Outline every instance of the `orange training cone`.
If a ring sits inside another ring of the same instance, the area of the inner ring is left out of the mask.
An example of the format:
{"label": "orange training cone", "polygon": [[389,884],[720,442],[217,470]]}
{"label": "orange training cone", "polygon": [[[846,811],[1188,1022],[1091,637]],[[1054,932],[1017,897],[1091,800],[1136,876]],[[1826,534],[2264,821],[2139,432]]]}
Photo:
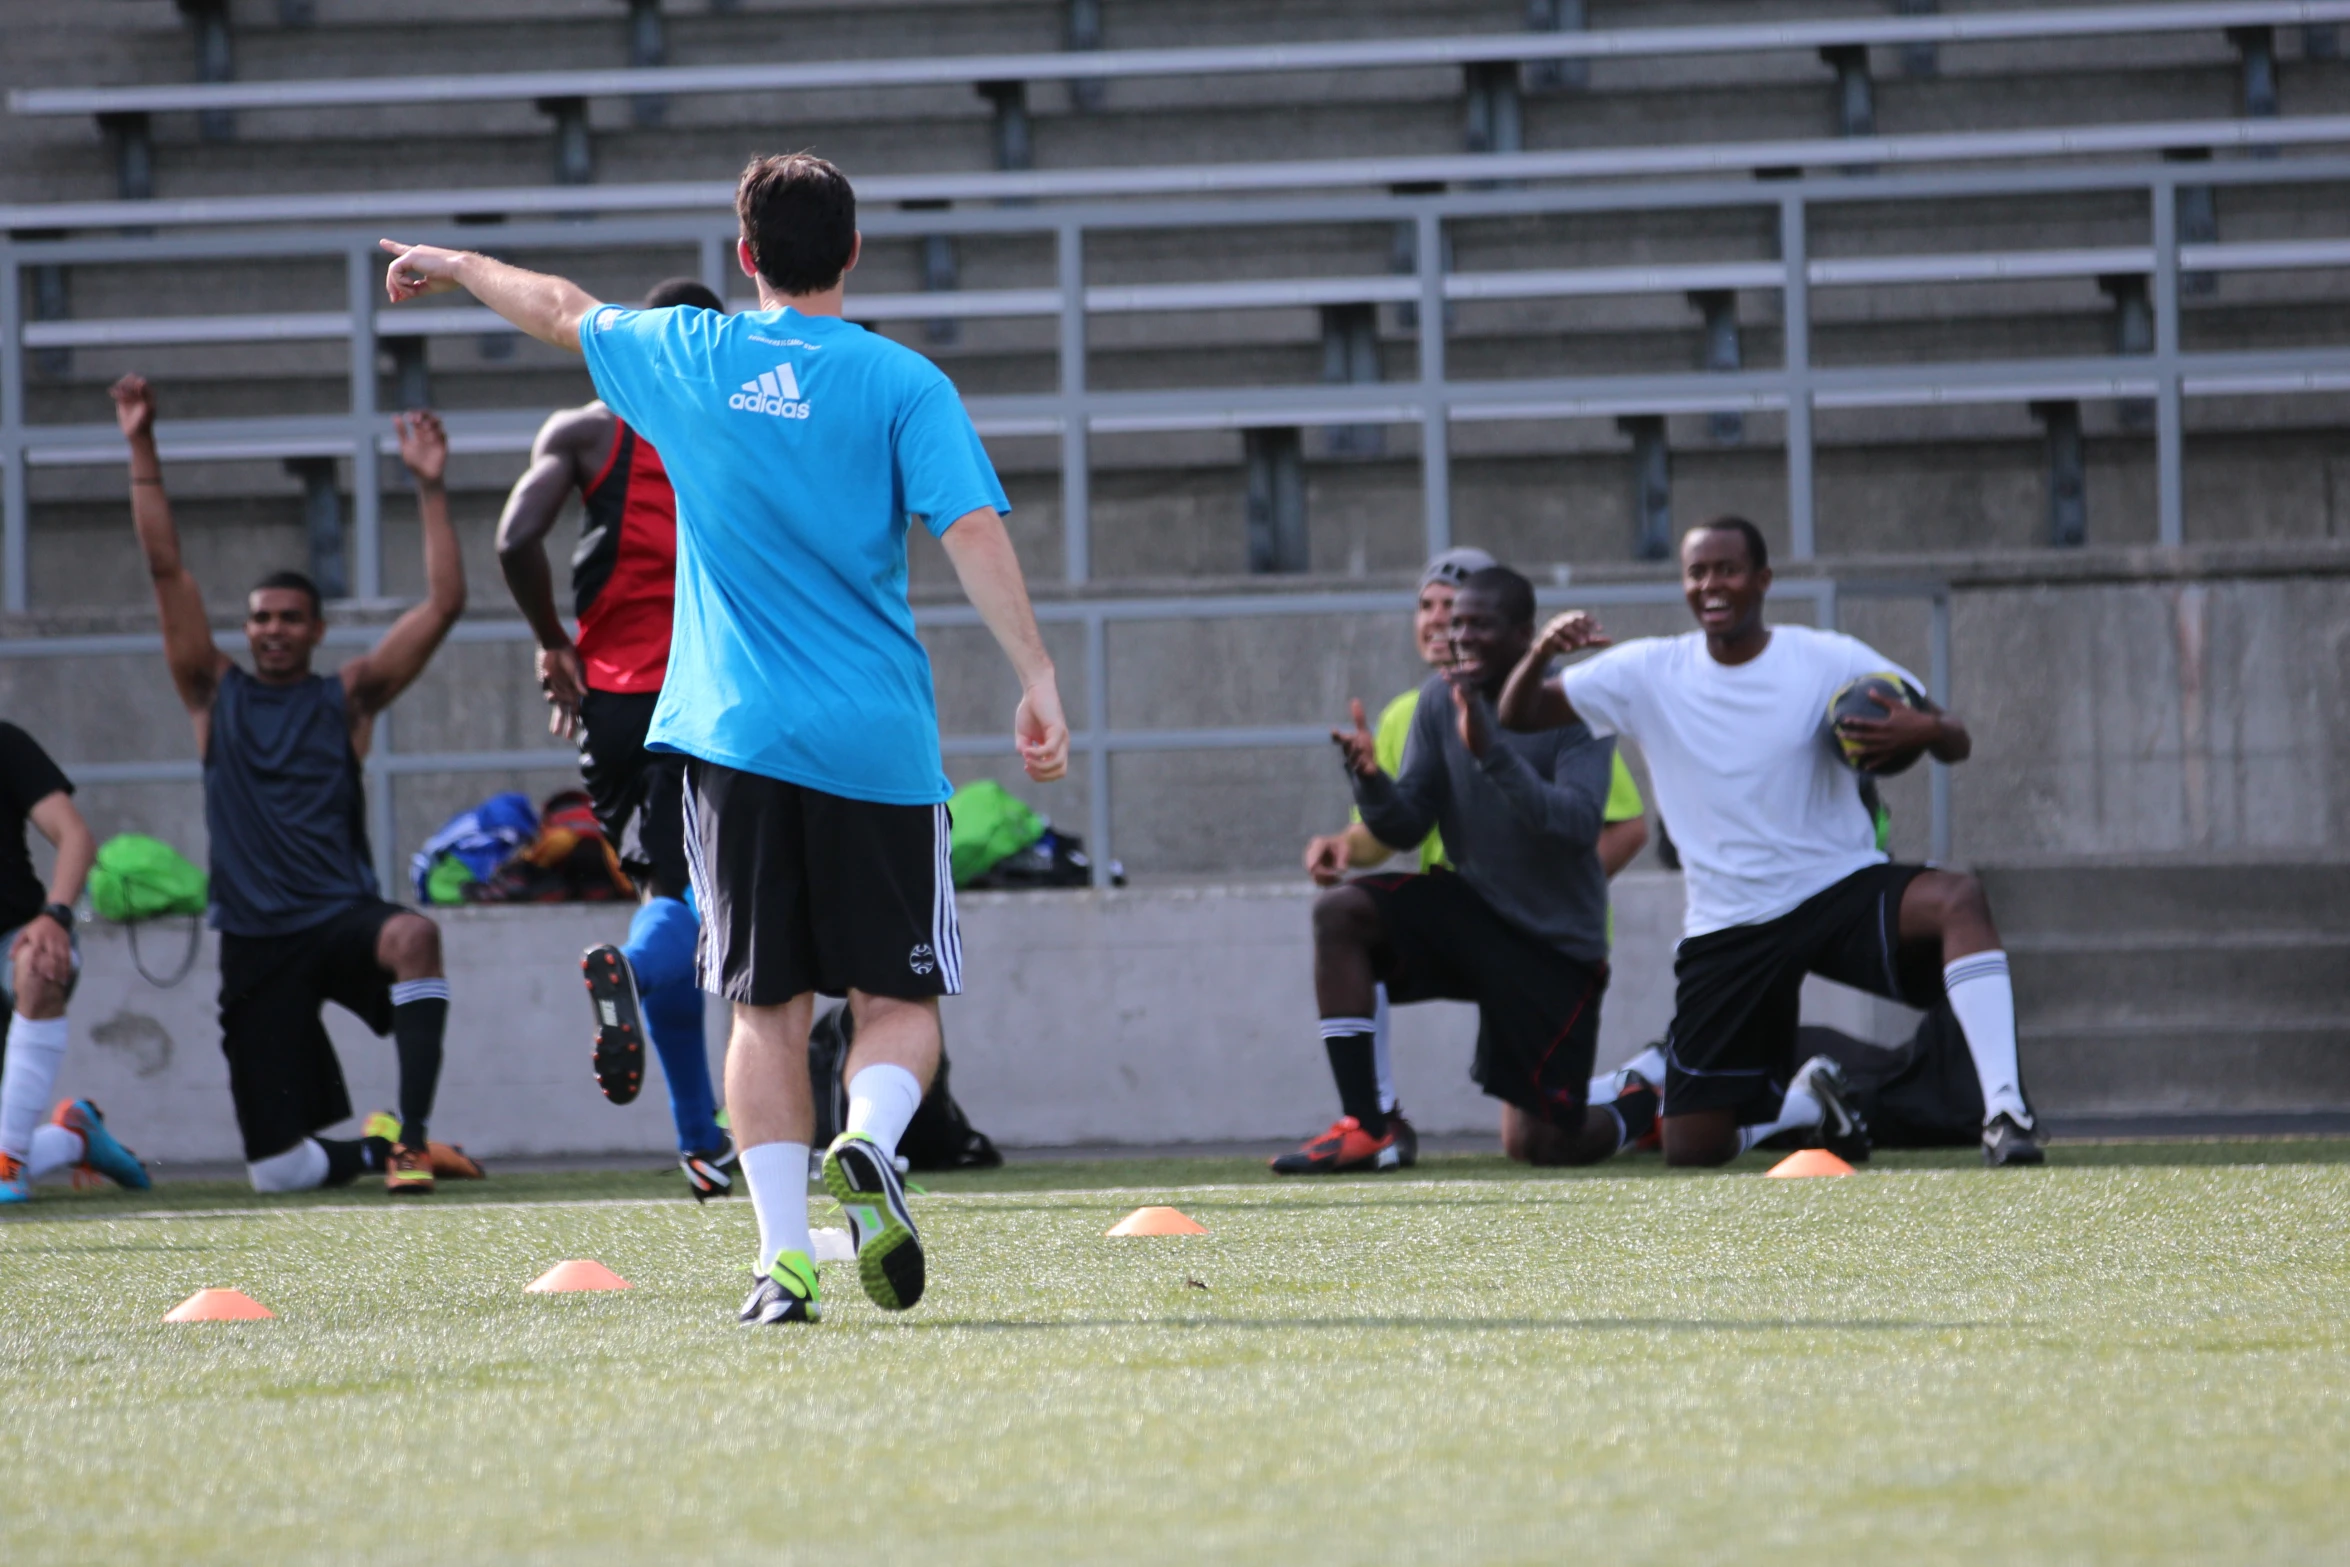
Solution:
{"label": "orange training cone", "polygon": [[1792,1178],[1846,1176],[1856,1173],[1851,1165],[1827,1149],[1813,1148],[1796,1152],[1765,1172],[1769,1177]]}
{"label": "orange training cone", "polygon": [[1208,1233],[1204,1227],[1173,1207],[1153,1206],[1138,1209],[1105,1232],[1110,1237],[1197,1235]]}
{"label": "orange training cone", "polygon": [[178,1323],[272,1319],[275,1315],[252,1298],[234,1289],[200,1289],[163,1318],[166,1323]]}
{"label": "orange training cone", "polygon": [[525,1288],[526,1292],[549,1293],[622,1290],[633,1288],[630,1283],[596,1261],[575,1259],[558,1263]]}

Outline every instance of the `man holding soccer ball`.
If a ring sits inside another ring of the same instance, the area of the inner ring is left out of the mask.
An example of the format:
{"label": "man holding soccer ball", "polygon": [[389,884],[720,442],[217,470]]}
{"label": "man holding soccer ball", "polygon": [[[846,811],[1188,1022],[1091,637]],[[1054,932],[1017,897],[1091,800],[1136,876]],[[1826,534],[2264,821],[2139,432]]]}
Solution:
{"label": "man holding soccer ball", "polygon": [[[1839,718],[1831,744],[1822,724],[1846,686],[1876,675],[1915,690],[1919,682],[1862,642],[1838,633],[1764,623],[1763,603],[1772,579],[1764,539],[1751,522],[1730,516],[1692,528],[1682,542],[1683,586],[1699,632],[1632,641],[1549,677],[1555,657],[1609,644],[1596,619],[1579,612],[1556,617],[1511,674],[1498,708],[1505,726],[1532,731],[1580,721],[1638,741],[1689,880],[1684,936],[1676,952],[1676,1014],[1667,1038],[1663,1150],[1672,1165],[1718,1165],[1781,1131],[1816,1129],[1820,1143],[1848,1157],[1866,1152],[1866,1129],[1845,1102],[1841,1074],[1827,1057],[1794,1061],[1801,981],[1812,972],[1925,1009],[1947,994],[1983,1084],[1985,1161],[1994,1167],[2040,1163],[2042,1155],[2019,1084],[2012,988],[1982,884],[1972,875],[1888,862],[1846,766],[1890,772],[1925,754],[1953,764],[1972,754],[1964,722],[1927,702],[1875,704],[1881,716]],[[1777,1118],[1754,1123],[1753,1110],[1784,1092]]]}

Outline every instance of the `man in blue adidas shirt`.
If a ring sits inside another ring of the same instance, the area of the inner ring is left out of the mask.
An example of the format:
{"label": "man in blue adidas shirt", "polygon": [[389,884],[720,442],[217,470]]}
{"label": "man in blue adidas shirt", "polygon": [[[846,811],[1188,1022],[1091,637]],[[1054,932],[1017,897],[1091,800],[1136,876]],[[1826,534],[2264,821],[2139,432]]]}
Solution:
{"label": "man in blue adidas shirt", "polygon": [[740,315],[603,306],[573,284],[470,253],[385,242],[393,302],[462,287],[535,338],[585,353],[600,397],[662,452],[678,502],[676,610],[669,671],[646,744],[687,755],[687,851],[703,922],[700,980],[736,1004],[726,1070],[728,1104],[762,1235],[745,1323],[813,1321],[819,1313],[805,1202],[813,1107],[806,1052],[814,992],[848,993],[855,1021],[847,1128],[825,1156],[825,1182],[848,1215],[865,1292],[887,1310],[912,1306],[924,1289],[923,1258],[892,1158],[938,1060],[937,996],[959,991],[961,960],[931,674],[906,598],[905,529],[916,519],[941,539],[965,590],[1022,678],[1014,735],[1027,773],[1042,782],[1065,772],[1068,738],[1054,679],[1000,515],[1009,505],[950,380],[920,355],[841,320],[844,279],[859,255],[853,190],[830,163],[795,154],[753,160],[738,183],[739,263],[758,288],[760,309]]}

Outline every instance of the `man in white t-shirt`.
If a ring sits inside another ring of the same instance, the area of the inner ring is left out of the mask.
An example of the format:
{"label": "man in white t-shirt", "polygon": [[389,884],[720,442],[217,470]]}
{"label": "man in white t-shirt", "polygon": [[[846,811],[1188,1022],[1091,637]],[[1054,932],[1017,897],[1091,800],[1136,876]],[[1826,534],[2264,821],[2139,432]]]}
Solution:
{"label": "man in white t-shirt", "polygon": [[[1823,1146],[1866,1152],[1865,1130],[1843,1101],[1841,1074],[1826,1057],[1795,1063],[1800,983],[1811,972],[1925,1009],[1947,994],[1983,1083],[1985,1161],[1994,1166],[2040,1163],[2042,1155],[2019,1083],[2012,993],[2005,956],[1979,880],[1966,874],[1890,863],[1824,720],[1833,695],[1852,679],[1882,672],[1916,689],[1919,682],[1864,643],[1838,633],[1764,623],[1763,605],[1771,580],[1765,543],[1751,522],[1730,516],[1692,528],[1681,545],[1684,593],[1701,630],[1677,637],[1637,639],[1547,678],[1551,659],[1609,643],[1595,619],[1579,612],[1557,617],[1514,671],[1499,706],[1505,725],[1537,730],[1583,719],[1596,731],[1628,735],[1640,745],[1688,878],[1685,930],[1676,955],[1676,1014],[1668,1039],[1663,1145],[1670,1164],[1719,1164],[1780,1131],[1816,1127]],[[1972,753],[1965,724],[1930,704],[1843,723],[1865,769],[1880,770],[1923,752],[1956,763]],[[1783,1091],[1777,1119],[1741,1126],[1742,1114]]]}

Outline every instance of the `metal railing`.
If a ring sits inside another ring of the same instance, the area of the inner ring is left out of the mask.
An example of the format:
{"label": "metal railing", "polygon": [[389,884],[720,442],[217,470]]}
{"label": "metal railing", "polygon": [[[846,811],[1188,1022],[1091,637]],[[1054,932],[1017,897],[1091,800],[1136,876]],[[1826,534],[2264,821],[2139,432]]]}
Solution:
{"label": "metal railing", "polygon": [[[889,296],[892,311],[1026,314],[1052,304],[1059,369],[1054,393],[968,399],[984,434],[1059,439],[1065,580],[1084,584],[1092,575],[1089,441],[1095,433],[1395,422],[1419,427],[1424,543],[1431,554],[1451,542],[1450,426],[1456,422],[1594,419],[1632,414],[1758,410],[1782,411],[1791,558],[1814,555],[1814,410],[2138,398],[2154,403],[2158,540],[2182,541],[2185,398],[2350,391],[2350,345],[2195,354],[2180,347],[2180,274],[2191,267],[2341,265],[2338,241],[2181,247],[2177,201],[2181,187],[2312,186],[2350,181],[2350,159],[2056,169],[1751,183],[1482,191],[1403,197],[1328,197],[1264,207],[1232,201],[866,214],[873,236],[1044,233],[1055,240],[1054,286],[981,296]],[[120,441],[110,426],[29,426],[24,415],[28,338],[19,273],[28,266],[340,256],[346,269],[345,311],[332,313],[349,340],[349,405],[342,414],[166,423],[158,433],[166,456],[177,461],[344,454],[354,461],[355,593],[365,600],[382,594],[379,455],[389,447],[389,420],[377,404],[376,342],[403,329],[402,313],[379,308],[381,259],[374,229],[37,241],[0,239],[0,609],[28,607],[29,466],[120,462]],[[1811,359],[1812,289],[1971,271],[1987,277],[2070,274],[2108,266],[2148,273],[2153,352],[2082,358],[1815,368]],[[1699,277],[1780,294],[1783,359],[1775,368],[1466,381],[1449,374],[1445,304],[1452,300],[1582,293],[1682,293]],[[1418,364],[1413,380],[1363,384],[1100,391],[1087,384],[1088,318],[1100,308],[1228,308],[1343,295],[1415,302]],[[2142,193],[2149,227],[2145,244],[2016,256],[1811,259],[1810,213],[1845,203],[2046,196],[2095,192]],[[1712,209],[1750,210],[1770,218],[1780,255],[1766,262],[1446,275],[1444,225],[1484,217]],[[1371,223],[1408,227],[1416,260],[1403,276],[1089,289],[1084,258],[1091,233]],[[707,281],[724,285],[732,221],[672,219],[502,227],[500,248],[695,245]],[[457,450],[515,450],[540,416],[536,410],[451,417]],[[412,235],[464,243],[480,231]]]}
{"label": "metal railing", "polygon": [[2345,0],[2230,0],[2226,3],[2116,5],[1941,15],[1833,18],[1755,23],[1150,49],[1113,49],[989,55],[387,77],[12,89],[7,98],[12,113],[31,116],[256,110],[717,93],[841,90],[1057,80],[1072,81],[1336,71],[1958,45],[2326,24],[2350,19]]}
{"label": "metal railing", "polygon": [[[1831,170],[1873,171],[1893,168],[2308,147],[2350,143],[2350,115],[2140,122],[1973,132],[1831,137],[1500,152],[1034,170],[863,175],[855,181],[864,202],[1005,202],[1138,200],[1503,182],[1639,180]],[[441,223],[451,214],[484,217],[732,212],[732,182],[673,182],[360,191],[0,205],[0,229],[45,232],[111,228],[143,229],[393,221]]]}
{"label": "metal railing", "polygon": [[[1329,745],[1329,724],[1122,728],[1110,722],[1110,628],[1153,622],[1380,615],[1405,623],[1417,604],[1410,592],[1369,591],[1204,596],[1038,603],[1040,623],[1082,627],[1083,712],[1070,714],[1072,771],[1082,776],[1087,795],[1087,839],[1097,886],[1106,885],[1117,842],[1110,762],[1117,754],[1311,748]],[[396,749],[397,707],[377,717],[367,762],[370,831],[378,877],[388,894],[405,885],[396,825],[396,786],[402,777],[530,770],[576,773],[577,752],[552,748],[406,753]],[[1834,629],[1842,599],[1853,596],[1919,598],[1930,605],[1927,686],[1938,702],[1949,700],[1952,656],[1948,588],[1940,583],[1854,583],[1808,577],[1780,579],[1772,588],[1776,600],[1809,605],[1813,624]],[[0,640],[0,660],[162,656],[161,638],[150,633]],[[1683,596],[1675,583],[1549,587],[1537,591],[1542,608],[1677,605]],[[197,760],[61,764],[78,785],[195,782],[202,776]],[[1952,844],[1948,771],[1932,764],[1930,840],[1934,859],[1947,859]],[[531,645],[531,632],[521,621],[465,621],[449,638],[455,643]],[[948,758],[1009,757],[1017,753],[1008,733],[944,735],[941,750]],[[961,604],[918,606],[916,625],[936,629],[980,627],[977,610]],[[335,626],[326,637],[329,648],[369,646],[382,628]],[[237,638],[221,636],[223,652],[241,652]]]}

